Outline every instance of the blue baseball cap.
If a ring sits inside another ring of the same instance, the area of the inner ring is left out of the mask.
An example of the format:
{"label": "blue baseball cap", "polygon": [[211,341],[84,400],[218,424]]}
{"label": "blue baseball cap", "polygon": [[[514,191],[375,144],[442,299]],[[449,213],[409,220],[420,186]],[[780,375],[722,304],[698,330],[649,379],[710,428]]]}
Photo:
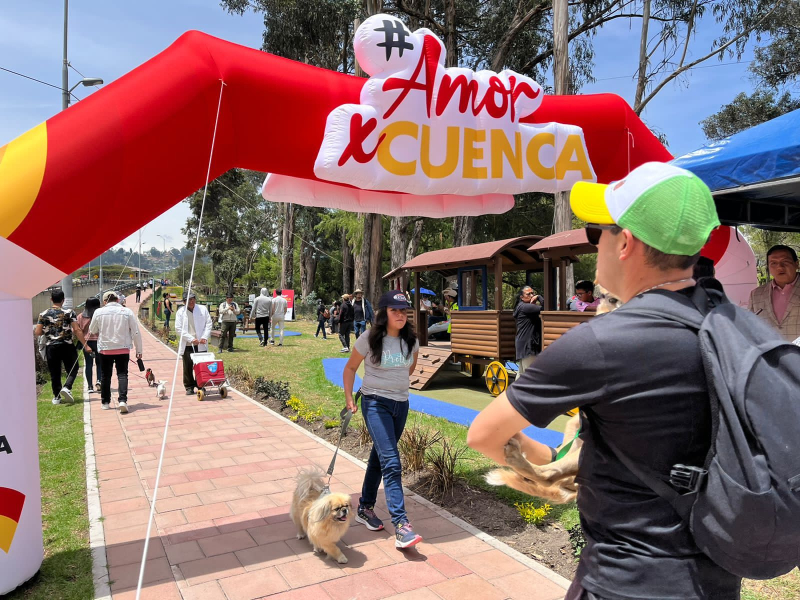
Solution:
{"label": "blue baseball cap", "polygon": [[405,309],[409,306],[406,295],[398,290],[391,290],[384,293],[381,297],[378,304],[379,308],[386,308]]}

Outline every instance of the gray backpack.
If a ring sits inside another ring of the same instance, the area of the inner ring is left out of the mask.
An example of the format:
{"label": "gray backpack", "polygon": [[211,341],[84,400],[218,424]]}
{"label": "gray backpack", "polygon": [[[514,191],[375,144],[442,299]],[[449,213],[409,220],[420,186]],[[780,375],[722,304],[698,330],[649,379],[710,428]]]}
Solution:
{"label": "gray backpack", "polygon": [[676,321],[698,332],[711,403],[712,433],[710,450],[703,465],[674,465],[668,479],[623,455],[612,443],[608,444],[619,460],[657,494],[669,502],[688,524],[698,547],[717,564],[735,575],[753,579],[768,579],[787,573],[800,564],[800,348],[782,339],[779,334],[755,315],[729,302],[723,293],[696,285],[692,298],[696,311],[680,302],[672,293],[658,293],[657,306],[648,309],[648,314]]}

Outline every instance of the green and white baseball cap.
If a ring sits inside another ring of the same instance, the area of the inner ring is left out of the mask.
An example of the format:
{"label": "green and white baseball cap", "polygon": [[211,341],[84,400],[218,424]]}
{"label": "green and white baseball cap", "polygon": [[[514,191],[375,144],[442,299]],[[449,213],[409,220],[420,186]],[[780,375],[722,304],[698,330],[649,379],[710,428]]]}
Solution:
{"label": "green and white baseball cap", "polygon": [[587,182],[577,182],[572,188],[570,202],[573,212],[581,219],[591,224],[614,224],[629,230],[637,239],[667,254],[691,256],[699,252],[707,241],[713,229],[720,225],[711,192],[704,182],[687,170],[665,163],[650,162],[637,167],[625,178],[607,185]]}

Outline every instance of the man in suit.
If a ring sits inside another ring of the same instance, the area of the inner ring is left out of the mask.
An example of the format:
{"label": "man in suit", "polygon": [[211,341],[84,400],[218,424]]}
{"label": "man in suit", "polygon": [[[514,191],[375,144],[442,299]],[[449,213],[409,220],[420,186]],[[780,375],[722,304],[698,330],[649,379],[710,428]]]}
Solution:
{"label": "man in suit", "polygon": [[800,336],[800,285],[798,285],[798,256],[793,248],[783,245],[775,245],[767,252],[767,259],[769,274],[773,277],[770,281],[756,288],[750,293],[749,310],[758,315],[777,329],[787,341],[793,341]]}

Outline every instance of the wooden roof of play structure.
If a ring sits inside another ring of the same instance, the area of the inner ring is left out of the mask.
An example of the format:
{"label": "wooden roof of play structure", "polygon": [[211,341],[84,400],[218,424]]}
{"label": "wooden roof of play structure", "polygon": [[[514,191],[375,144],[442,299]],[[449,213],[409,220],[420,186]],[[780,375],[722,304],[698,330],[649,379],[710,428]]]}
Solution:
{"label": "wooden roof of play structure", "polygon": [[597,248],[589,243],[584,228],[573,230],[557,233],[540,240],[528,248],[529,252],[535,253],[541,256],[543,259],[548,258],[553,260],[568,259],[572,262],[578,262],[577,255],[584,254],[596,253]]}
{"label": "wooden roof of play structure", "polygon": [[409,270],[414,272],[429,271],[438,271],[445,275],[455,274],[458,268],[479,265],[485,265],[501,258],[503,272],[526,270],[542,270],[542,263],[537,256],[528,252],[531,245],[541,240],[541,236],[531,235],[460,247],[432,251],[419,255],[384,276],[385,279],[396,275],[399,270]]}

